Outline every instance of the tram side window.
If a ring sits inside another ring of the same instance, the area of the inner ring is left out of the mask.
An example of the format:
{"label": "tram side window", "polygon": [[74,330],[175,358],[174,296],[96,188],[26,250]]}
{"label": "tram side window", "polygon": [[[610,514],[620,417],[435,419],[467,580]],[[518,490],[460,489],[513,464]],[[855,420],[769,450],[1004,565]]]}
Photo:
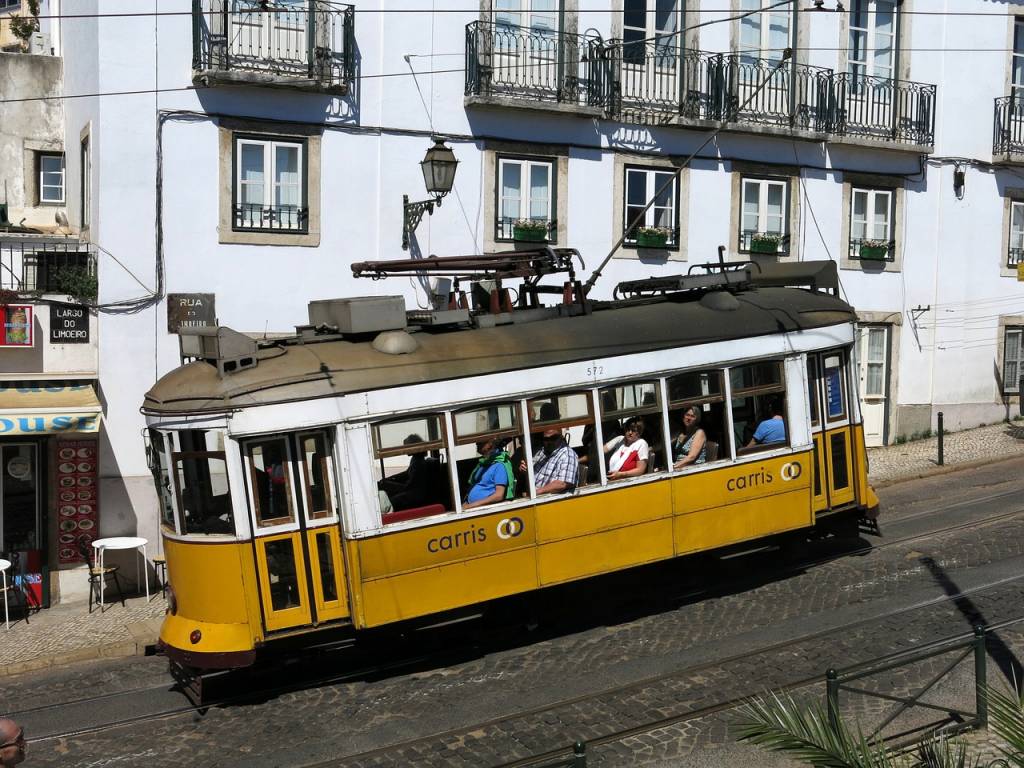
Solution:
{"label": "tram side window", "polygon": [[527,405],[533,453],[532,462],[536,495],[571,491],[586,484],[600,482],[600,472],[596,461],[590,465],[588,457],[596,450],[597,441],[591,394],[587,392],[570,392],[552,394],[530,400]]}
{"label": "tram side window", "polygon": [[301,451],[303,478],[305,483],[308,514],[310,519],[320,519],[332,517],[335,513],[333,485],[334,477],[330,443],[326,435],[322,433],[300,435],[299,442]]}
{"label": "tram side window", "polygon": [[443,425],[440,415],[431,414],[373,425],[374,450],[376,459],[375,472],[383,524],[387,524],[439,514],[454,509],[454,505]]}
{"label": "tram side window", "polygon": [[764,361],[732,368],[729,372],[732,391],[732,410],[734,430],[738,455],[789,444],[789,430],[785,420],[786,406],[783,369],[781,361]]}
{"label": "tram side window", "polygon": [[181,450],[172,455],[176,480],[179,508],[182,512],[183,532],[187,534],[234,534],[233,515],[230,498],[223,436],[221,432],[206,430],[186,430],[179,433],[179,446]]}
{"label": "tram side window", "polygon": [[525,479],[517,469],[523,458],[523,434],[518,403],[511,402],[487,405],[453,413],[453,424],[455,433],[454,452],[460,491],[464,509],[471,509],[515,498],[524,494],[529,495]]}
{"label": "tram side window", "polygon": [[160,432],[153,428],[149,428],[151,459],[151,469],[160,502],[162,524],[172,530],[176,530],[175,512],[172,499],[171,482],[167,450],[167,438]]}
{"label": "tram side window", "polygon": [[722,370],[697,370],[671,377],[667,380],[668,390],[672,459],[674,469],[711,462],[731,456],[731,437],[728,430]]}
{"label": "tram side window", "polygon": [[265,527],[293,522],[295,515],[292,498],[290,467],[286,437],[284,436],[251,442],[246,445],[246,454],[249,467],[251,489],[256,521],[259,527]]}
{"label": "tram side window", "polygon": [[658,382],[633,382],[600,390],[599,398],[602,423],[603,449],[608,480],[618,480],[667,469],[667,464],[660,390]]}

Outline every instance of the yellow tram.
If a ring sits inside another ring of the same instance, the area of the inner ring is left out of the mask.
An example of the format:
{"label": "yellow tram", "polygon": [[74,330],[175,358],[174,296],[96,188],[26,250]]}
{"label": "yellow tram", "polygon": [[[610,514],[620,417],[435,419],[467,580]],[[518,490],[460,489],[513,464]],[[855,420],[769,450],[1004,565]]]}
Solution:
{"label": "yellow tram", "polygon": [[[474,267],[493,278],[474,311],[454,296],[449,309],[407,313],[399,296],[311,303],[309,324],[291,338],[261,343],[222,327],[181,337],[183,355],[194,359],[156,382],[145,398],[154,473],[162,497],[163,535],[171,597],[160,640],[171,660],[195,670],[251,665],[258,649],[280,639],[348,626],[353,632],[461,608],[625,568],[804,529],[852,523],[878,503],[868,482],[863,434],[853,375],[855,311],[836,296],[836,267],[830,262],[727,269],[621,285],[617,301],[588,302],[571,279],[558,306],[542,306],[538,279],[525,279],[516,307],[506,300],[501,276],[558,272],[567,255],[547,248]],[[478,445],[490,438],[504,445],[517,478],[504,499],[466,509]],[[561,435],[576,456],[575,482],[557,492],[537,494],[534,460],[543,433]],[[643,434],[648,450],[641,474],[610,473],[604,452],[628,423]],[[701,462],[678,466],[673,449],[680,439],[680,413],[694,406],[706,438]],[[750,437],[775,408],[783,439],[759,444]],[[456,276],[468,270],[465,260],[449,267]]]}

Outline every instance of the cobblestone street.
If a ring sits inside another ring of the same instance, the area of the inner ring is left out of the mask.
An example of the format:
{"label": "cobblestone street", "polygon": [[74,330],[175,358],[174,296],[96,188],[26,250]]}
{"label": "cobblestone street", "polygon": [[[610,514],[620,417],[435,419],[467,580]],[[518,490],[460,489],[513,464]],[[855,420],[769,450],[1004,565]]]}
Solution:
{"label": "cobblestone street", "polygon": [[[68,731],[58,709],[24,714],[33,739],[32,766],[115,765],[177,766],[186,763],[225,766],[495,765],[670,718],[678,721],[591,749],[588,765],[786,765],[785,761],[733,743],[727,714],[701,712],[765,689],[821,679],[824,671],[970,630],[973,623],[1007,621],[1024,615],[1024,520],[1018,503],[1024,459],[984,467],[892,486],[881,493],[883,537],[863,554],[844,554],[825,541],[811,549],[820,558],[808,566],[788,570],[775,552],[716,563],[671,563],[552,591],[538,629],[512,628],[499,638],[480,636],[471,646],[453,649],[454,658],[421,664],[413,672],[369,672],[354,680],[288,692],[190,714],[155,719],[54,739],[44,736]],[[12,677],[4,689],[13,711],[84,697],[139,689],[82,714],[80,727],[161,711],[182,706],[182,698],[167,692],[164,663],[159,657],[97,663]],[[999,635],[1013,654],[1024,655],[1020,634],[1014,628]],[[970,591],[969,605],[946,598],[951,590]],[[893,676],[892,686],[910,685],[913,680]],[[404,640],[409,653],[419,642],[413,637]]]}

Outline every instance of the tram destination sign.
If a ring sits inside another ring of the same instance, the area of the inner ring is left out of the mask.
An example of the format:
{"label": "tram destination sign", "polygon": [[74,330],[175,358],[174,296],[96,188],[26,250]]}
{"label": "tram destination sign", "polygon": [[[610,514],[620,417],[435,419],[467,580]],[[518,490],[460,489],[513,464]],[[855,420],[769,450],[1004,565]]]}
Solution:
{"label": "tram destination sign", "polygon": [[181,293],[167,295],[168,331],[176,334],[181,328],[190,327],[207,327],[216,325],[215,294],[209,293]]}
{"label": "tram destination sign", "polygon": [[65,344],[88,343],[90,339],[90,317],[88,308],[80,305],[62,304],[51,304],[50,309],[50,344]]}

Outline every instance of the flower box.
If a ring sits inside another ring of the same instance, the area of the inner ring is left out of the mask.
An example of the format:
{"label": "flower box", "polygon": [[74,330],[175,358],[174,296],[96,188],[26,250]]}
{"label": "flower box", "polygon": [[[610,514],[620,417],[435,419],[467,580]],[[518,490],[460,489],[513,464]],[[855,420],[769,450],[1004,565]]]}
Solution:
{"label": "flower box", "polygon": [[773,238],[753,238],[750,243],[749,251],[753,253],[768,254],[778,254],[780,240]]}
{"label": "flower box", "polygon": [[665,248],[668,241],[668,234],[664,232],[654,232],[641,230],[637,232],[636,241],[637,246],[643,248]]}
{"label": "flower box", "polygon": [[534,242],[546,242],[548,238],[547,224],[541,227],[534,226],[513,225],[513,238],[515,241]]}
{"label": "flower box", "polygon": [[861,244],[859,248],[859,256],[861,260],[881,261],[886,259],[888,254],[888,245],[865,244]]}

